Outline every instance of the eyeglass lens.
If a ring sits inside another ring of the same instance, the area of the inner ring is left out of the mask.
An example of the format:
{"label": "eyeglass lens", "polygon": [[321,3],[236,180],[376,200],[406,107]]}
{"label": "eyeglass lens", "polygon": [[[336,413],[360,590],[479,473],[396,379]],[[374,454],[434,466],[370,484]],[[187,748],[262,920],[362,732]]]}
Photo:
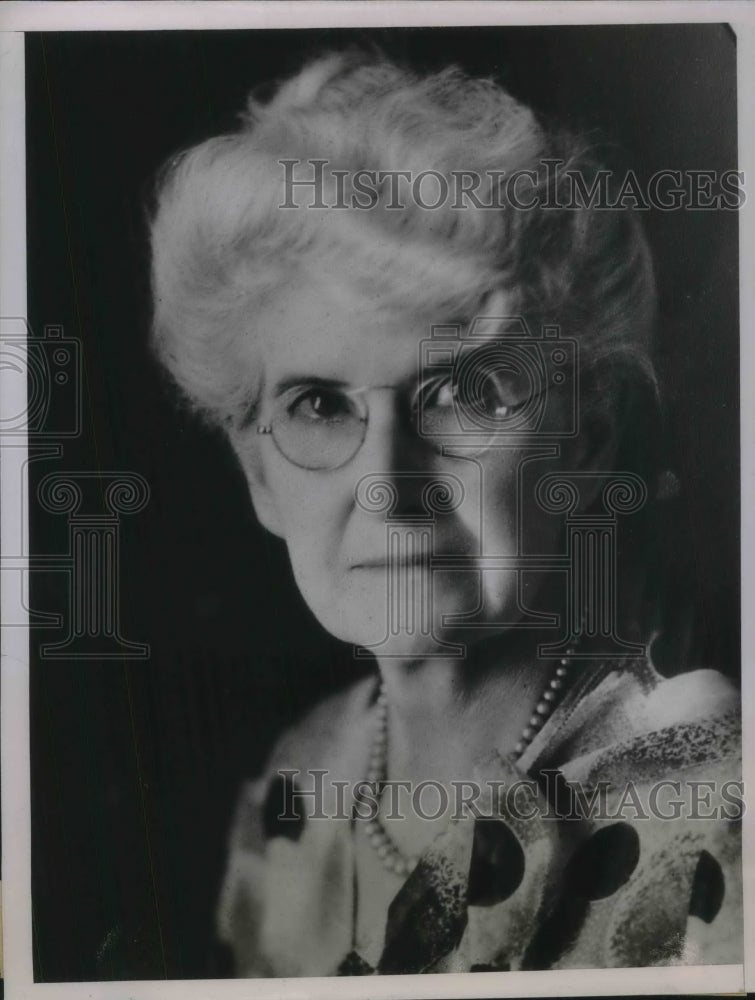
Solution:
{"label": "eyeglass lens", "polygon": [[[532,372],[506,358],[487,355],[447,373],[443,372],[424,382],[414,394],[410,408],[413,431],[436,451],[451,455],[474,455],[486,450],[495,434],[523,429],[523,418],[530,416],[531,402],[544,394],[532,380]],[[310,469],[335,469],[345,464],[359,451],[366,434],[369,411],[363,394],[331,387],[303,386],[285,393],[277,401],[271,421],[272,436],[281,454],[299,467]]]}

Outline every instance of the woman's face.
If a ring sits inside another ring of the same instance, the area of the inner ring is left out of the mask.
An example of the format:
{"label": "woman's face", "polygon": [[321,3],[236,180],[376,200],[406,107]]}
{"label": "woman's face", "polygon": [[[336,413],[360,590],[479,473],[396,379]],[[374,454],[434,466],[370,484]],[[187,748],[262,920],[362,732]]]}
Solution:
{"label": "woman's face", "polygon": [[[436,372],[422,365],[421,342],[430,336],[433,325],[449,321],[447,316],[389,307],[357,290],[353,282],[309,275],[296,277],[277,299],[255,315],[256,339],[248,345],[250,372],[261,369],[262,387],[257,420],[265,426],[282,407],[308,424],[339,423],[343,393],[363,388],[368,414],[362,445],[349,460],[336,469],[301,469],[281,452],[270,434],[259,435],[253,425],[233,440],[246,472],[255,508],[262,523],[285,540],[299,590],[323,626],[337,637],[385,655],[419,657],[439,652],[446,642],[468,643],[522,622],[524,610],[542,584],[542,572],[521,573],[494,558],[529,553],[554,554],[560,550],[558,519],[543,513],[533,502],[529,481],[559,467],[552,440],[497,437],[494,446],[479,455],[461,445],[453,457],[441,455],[431,441],[419,435],[410,410],[418,383]],[[453,510],[428,511],[426,488],[436,481],[452,487]],[[376,480],[387,483],[395,498],[391,511],[371,501],[384,494],[366,488]],[[441,378],[427,396],[428,405],[455,404]],[[503,300],[486,307],[486,315],[505,315]],[[431,563],[429,556],[457,559],[457,565]],[[494,323],[477,330],[492,341]]]}

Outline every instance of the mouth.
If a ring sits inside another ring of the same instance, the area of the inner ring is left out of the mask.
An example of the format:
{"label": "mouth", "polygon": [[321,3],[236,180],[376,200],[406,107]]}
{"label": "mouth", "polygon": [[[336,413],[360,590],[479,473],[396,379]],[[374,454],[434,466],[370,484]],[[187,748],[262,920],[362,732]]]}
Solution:
{"label": "mouth", "polygon": [[401,569],[416,568],[429,568],[433,556],[426,554],[420,554],[410,557],[406,557],[390,560],[384,556],[374,559],[365,559],[351,565],[350,570],[385,570],[389,568],[397,568]]}

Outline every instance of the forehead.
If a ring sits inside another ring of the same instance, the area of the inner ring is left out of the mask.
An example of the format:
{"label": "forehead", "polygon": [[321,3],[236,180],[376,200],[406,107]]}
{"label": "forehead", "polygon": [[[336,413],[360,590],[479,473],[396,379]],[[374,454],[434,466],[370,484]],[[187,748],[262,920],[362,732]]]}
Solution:
{"label": "forehead", "polygon": [[[293,375],[335,379],[354,386],[393,385],[414,377],[421,367],[422,343],[432,336],[434,326],[448,326],[458,320],[463,337],[469,318],[452,317],[439,308],[397,306],[357,285],[354,281],[311,273],[302,272],[255,314],[254,361],[260,368],[264,390]],[[484,330],[492,337],[496,326],[490,322]]]}
{"label": "forehead", "polygon": [[392,307],[347,283],[301,276],[255,316],[257,331],[257,360],[261,363],[264,385],[268,386],[293,373],[340,380],[354,385],[391,384],[412,375],[417,369],[420,341],[429,335],[433,321],[427,313]]}

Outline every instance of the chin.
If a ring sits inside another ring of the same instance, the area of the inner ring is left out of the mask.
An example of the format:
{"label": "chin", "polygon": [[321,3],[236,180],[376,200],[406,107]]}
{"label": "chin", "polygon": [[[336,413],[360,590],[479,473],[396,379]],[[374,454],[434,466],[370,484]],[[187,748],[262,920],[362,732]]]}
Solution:
{"label": "chin", "polygon": [[351,573],[345,580],[334,581],[333,587],[302,588],[303,596],[322,626],[337,639],[368,650],[376,656],[415,659],[444,656],[462,659],[467,645],[490,636],[490,630],[465,627],[465,622],[443,626],[442,621],[448,616],[474,616],[481,625],[499,609],[500,595],[487,595],[482,609],[479,573],[439,572],[434,576],[431,600],[429,587],[417,588],[417,575],[403,576],[398,589],[389,594],[385,572],[368,570]]}
{"label": "chin", "polygon": [[408,608],[405,604],[400,613],[391,615],[384,593],[368,606],[349,606],[348,600],[341,604],[342,614],[334,615],[334,607],[320,617],[321,624],[336,637],[357,647],[366,649],[377,657],[418,659],[452,655],[455,659],[463,658],[466,643],[458,638],[460,630],[457,626],[441,627],[441,614],[458,613],[463,610],[459,604],[438,608],[436,603],[434,614],[427,614],[418,603]]}

